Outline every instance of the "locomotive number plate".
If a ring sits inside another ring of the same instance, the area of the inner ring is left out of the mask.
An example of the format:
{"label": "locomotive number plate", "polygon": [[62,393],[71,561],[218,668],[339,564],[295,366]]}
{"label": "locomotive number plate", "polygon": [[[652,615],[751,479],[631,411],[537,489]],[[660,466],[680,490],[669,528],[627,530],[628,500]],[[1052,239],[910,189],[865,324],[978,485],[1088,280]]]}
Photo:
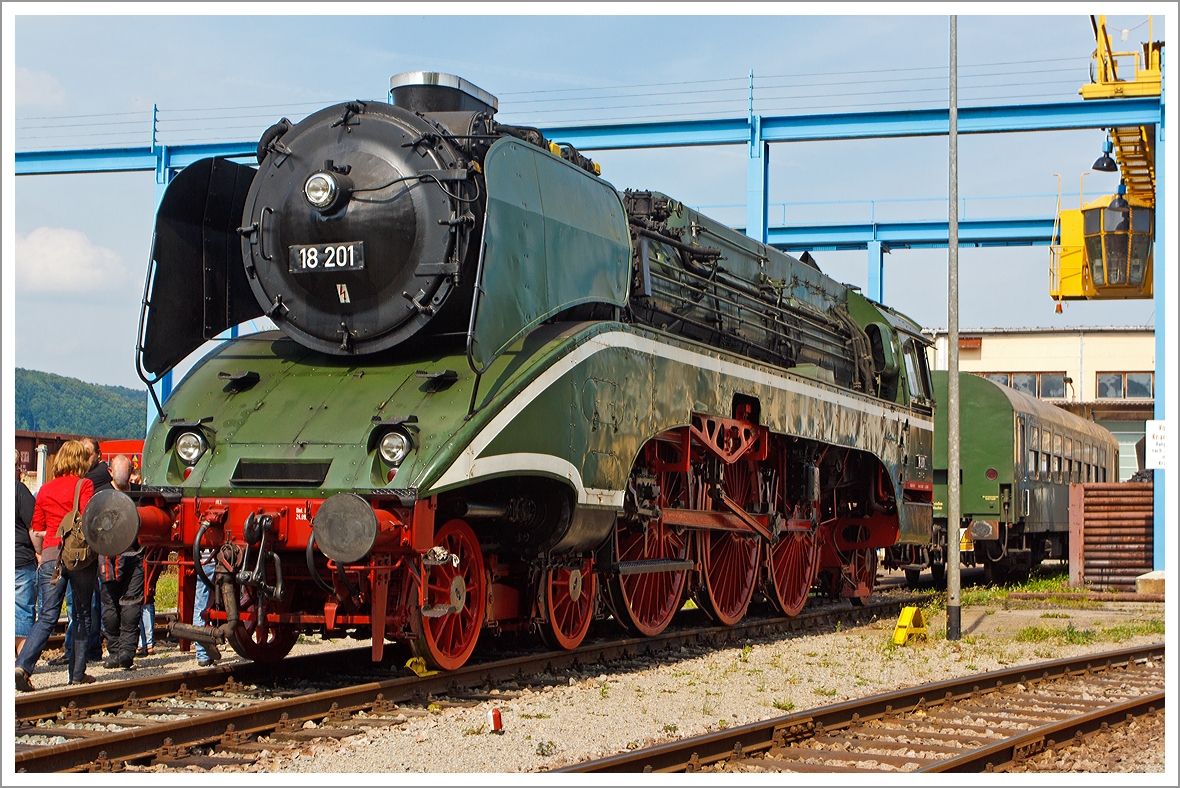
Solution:
{"label": "locomotive number plate", "polygon": [[360,270],[365,268],[363,241],[330,244],[314,245],[289,245],[289,272],[294,273],[329,272],[344,270]]}

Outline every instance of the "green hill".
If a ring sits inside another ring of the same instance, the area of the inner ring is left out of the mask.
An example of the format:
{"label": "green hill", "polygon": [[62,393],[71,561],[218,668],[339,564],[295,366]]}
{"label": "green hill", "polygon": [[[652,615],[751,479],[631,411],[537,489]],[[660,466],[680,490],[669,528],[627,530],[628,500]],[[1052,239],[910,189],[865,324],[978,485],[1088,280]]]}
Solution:
{"label": "green hill", "polygon": [[80,380],[39,371],[17,368],[15,380],[15,429],[88,435],[112,439],[143,438],[146,426],[147,392],[119,386],[104,386],[87,383]]}

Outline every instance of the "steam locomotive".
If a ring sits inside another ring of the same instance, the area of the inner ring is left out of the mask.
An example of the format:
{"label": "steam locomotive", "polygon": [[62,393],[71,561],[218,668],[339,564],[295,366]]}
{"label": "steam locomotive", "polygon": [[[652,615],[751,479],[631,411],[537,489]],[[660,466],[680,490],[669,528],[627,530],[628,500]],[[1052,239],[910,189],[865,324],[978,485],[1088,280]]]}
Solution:
{"label": "steam locomotive", "polygon": [[[594,619],[611,615],[629,632],[649,636],[661,632],[690,597],[718,623],[736,623],[759,594],[788,616],[799,613],[812,589],[861,602],[873,589],[878,547],[928,544],[931,537],[933,396],[923,337],[914,322],[822,274],[813,261],[781,254],[657,192],[617,192],[585,155],[530,128],[498,123],[496,97],[453,75],[417,72],[392,77],[389,104],[352,101],[324,108],[295,125],[284,119],[261,135],[257,169],[220,158],[200,160],[176,175],[159,206],[137,351],[140,374],[151,383],[228,327],[265,315],[280,329],[224,341],[192,367],[161,408],[144,446],[144,489],[135,500],[114,491],[98,494],[83,516],[92,545],[109,555],[136,540],[150,550],[180,552],[182,617],[199,581],[214,591],[203,621],[175,624],[174,634],[264,662],[280,661],[303,631],[372,638],[372,659],[382,660],[386,639],[405,641],[435,669],[463,666],[483,632],[536,631],[554,648],[576,648]],[[211,550],[217,557],[211,572],[199,560]]]}

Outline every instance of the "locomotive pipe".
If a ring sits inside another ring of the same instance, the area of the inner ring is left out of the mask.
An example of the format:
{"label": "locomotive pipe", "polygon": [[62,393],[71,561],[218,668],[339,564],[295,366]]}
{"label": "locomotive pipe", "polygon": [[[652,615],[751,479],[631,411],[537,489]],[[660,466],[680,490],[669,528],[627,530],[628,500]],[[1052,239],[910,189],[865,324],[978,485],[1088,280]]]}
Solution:
{"label": "locomotive pipe", "polygon": [[237,627],[240,620],[237,602],[237,594],[233,580],[232,571],[223,567],[219,560],[214,579],[221,601],[226,613],[226,621],[217,627],[203,626],[173,622],[168,625],[169,632],[176,637],[201,643],[216,650],[217,646],[226,643]]}
{"label": "locomotive pipe", "polygon": [[305,556],[307,567],[310,575],[317,586],[330,596],[335,596],[336,592],[332,586],[321,579],[315,564],[314,552],[315,544],[315,537],[314,532],[309,537],[306,547]]}
{"label": "locomotive pipe", "polygon": [[206,574],[203,567],[200,554],[201,550],[200,546],[204,535],[211,526],[210,520],[203,520],[194,539],[192,547],[192,553],[195,573],[197,578],[209,589],[213,589],[213,583]]}
{"label": "locomotive pipe", "polygon": [[461,501],[456,506],[456,511],[454,516],[462,518],[477,519],[485,519],[504,518],[508,516],[508,507],[500,505],[476,503]]}

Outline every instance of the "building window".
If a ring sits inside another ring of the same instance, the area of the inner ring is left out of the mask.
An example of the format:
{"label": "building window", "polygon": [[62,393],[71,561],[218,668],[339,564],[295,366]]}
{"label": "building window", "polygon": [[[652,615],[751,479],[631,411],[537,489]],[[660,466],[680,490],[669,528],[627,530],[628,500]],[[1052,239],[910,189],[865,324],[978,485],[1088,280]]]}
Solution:
{"label": "building window", "polygon": [[1034,397],[1037,396],[1037,375],[1034,373],[1013,373],[1011,387],[1016,390]]}
{"label": "building window", "polygon": [[1150,372],[1104,372],[1097,374],[1097,395],[1099,399],[1151,399],[1153,395],[1154,373]]}
{"label": "building window", "polygon": [[1065,390],[1065,377],[1064,373],[1042,373],[1040,376],[1040,396],[1044,398],[1051,398],[1064,399],[1066,395]]}
{"label": "building window", "polygon": [[1052,399],[1065,399],[1067,378],[1064,372],[1042,373],[977,373],[986,379],[998,384],[1008,386],[1031,396]]}
{"label": "building window", "polygon": [[1148,372],[1126,373],[1126,392],[1128,398],[1141,398],[1148,399],[1153,397],[1153,373]]}

